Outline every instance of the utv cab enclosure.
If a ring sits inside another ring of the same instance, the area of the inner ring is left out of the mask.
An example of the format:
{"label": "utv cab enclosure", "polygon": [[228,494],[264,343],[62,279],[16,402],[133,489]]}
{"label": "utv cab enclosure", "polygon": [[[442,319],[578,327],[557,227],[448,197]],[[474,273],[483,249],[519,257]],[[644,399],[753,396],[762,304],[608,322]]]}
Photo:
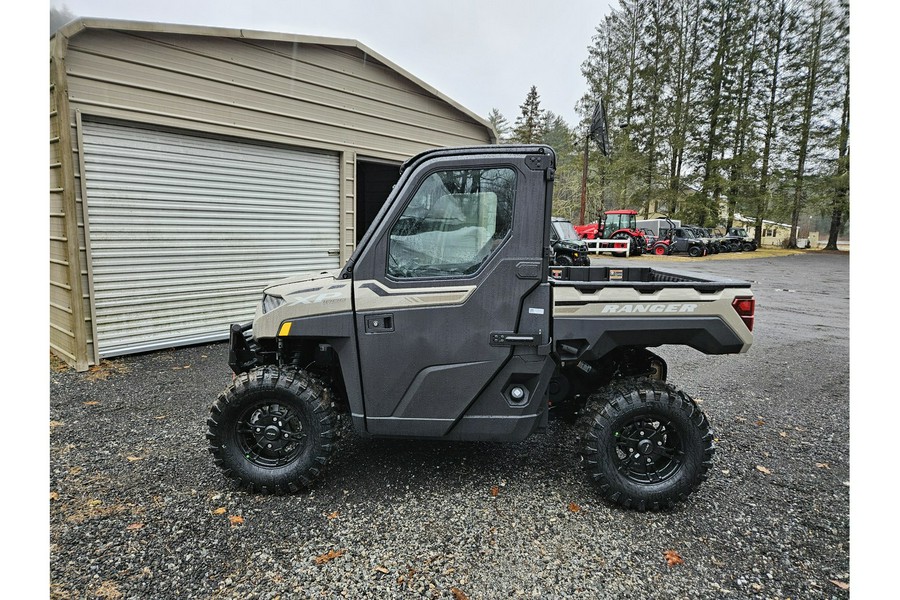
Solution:
{"label": "utv cab enclosure", "polygon": [[666,362],[647,348],[680,343],[710,354],[743,353],[751,346],[754,302],[749,283],[639,267],[550,267],[551,203],[556,157],[548,146],[501,145],[432,150],[412,158],[403,166],[400,180],[347,263],[340,270],[295,276],[265,289],[252,323],[232,325],[229,363],[236,376],[212,404],[207,436],[215,462],[240,486],[264,493],[286,493],[313,486],[338,446],[339,421],[350,421],[353,431],[362,436],[453,440],[516,441],[545,430],[552,415],[581,421],[580,446],[584,465],[603,499],[640,510],[665,508],[686,497],[705,479],[715,450],[709,423],[692,398],[667,382]]}

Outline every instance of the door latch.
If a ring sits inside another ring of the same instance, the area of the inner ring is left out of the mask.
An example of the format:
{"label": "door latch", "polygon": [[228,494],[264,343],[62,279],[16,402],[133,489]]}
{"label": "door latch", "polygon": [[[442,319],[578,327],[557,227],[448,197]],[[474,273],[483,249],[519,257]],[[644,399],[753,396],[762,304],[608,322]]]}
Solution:
{"label": "door latch", "polygon": [[390,332],[394,331],[394,323],[392,314],[382,314],[378,315],[367,315],[365,318],[365,333],[377,333]]}

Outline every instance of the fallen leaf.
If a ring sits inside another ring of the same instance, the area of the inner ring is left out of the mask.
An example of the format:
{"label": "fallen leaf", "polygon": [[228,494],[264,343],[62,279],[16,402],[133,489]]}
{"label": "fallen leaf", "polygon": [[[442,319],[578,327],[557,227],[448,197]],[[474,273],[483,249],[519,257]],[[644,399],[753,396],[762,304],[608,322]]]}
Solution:
{"label": "fallen leaf", "polygon": [[82,467],[76,466],[68,468],[68,474],[71,475],[77,475],[81,474],[83,470]]}
{"label": "fallen leaf", "polygon": [[461,590],[455,587],[451,587],[450,591],[454,598],[454,600],[468,600],[468,596]]}
{"label": "fallen leaf", "polygon": [[143,457],[133,456],[127,456],[126,458],[129,462],[133,462],[143,460]]}
{"label": "fallen leaf", "polygon": [[165,415],[158,415],[160,416],[155,416],[154,419],[159,420],[161,420],[167,418],[167,416]]}
{"label": "fallen leaf", "polygon": [[51,492],[49,496],[50,501],[55,501],[59,499],[59,493],[55,491]]}
{"label": "fallen leaf", "polygon": [[722,474],[726,475],[730,475],[730,470],[726,469],[723,469],[721,470]]}
{"label": "fallen leaf", "polygon": [[374,567],[373,571],[376,571],[385,574],[389,574],[390,570],[383,566],[378,566]]}
{"label": "fallen leaf", "polygon": [[577,504],[573,502],[569,502],[568,507],[569,511],[576,513],[581,511],[581,507]]}
{"label": "fallen leaf", "polygon": [[490,492],[491,496],[495,496],[494,497],[498,496],[499,492],[499,486],[495,485],[491,487]]}
{"label": "fallen leaf", "polygon": [[755,590],[753,591],[761,591],[763,587],[761,584],[754,582],[755,583],[751,583],[751,588]]}
{"label": "fallen leaf", "polygon": [[679,564],[683,564],[684,560],[676,551],[672,550],[668,550],[663,553],[666,561],[669,566],[673,566]]}
{"label": "fallen leaf", "polygon": [[229,521],[232,526],[242,525],[244,523],[244,519],[242,516],[238,515],[232,515],[230,516],[229,517]]}
{"label": "fallen leaf", "polygon": [[337,518],[339,515],[339,511],[335,511],[325,516],[329,520],[331,520]]}
{"label": "fallen leaf", "polygon": [[89,507],[93,507],[98,506],[102,504],[102,500],[96,499],[88,499],[87,503]]}
{"label": "fallen leaf", "polygon": [[828,580],[836,586],[843,590],[849,590],[850,586],[848,583],[843,582],[836,580],[830,579]]}
{"label": "fallen leaf", "polygon": [[144,527],[144,524],[139,522],[134,522],[136,523],[129,524],[125,529],[131,531],[138,530]]}
{"label": "fallen leaf", "polygon": [[225,513],[226,512],[226,508],[224,507],[220,507],[212,511],[213,516],[214,515],[221,515]]}
{"label": "fallen leaf", "polygon": [[82,405],[88,406],[92,406],[100,404],[100,402],[98,401],[87,401],[82,403],[84,404]]}
{"label": "fallen leaf", "polygon": [[760,419],[755,422],[755,423],[757,426],[761,426],[765,424],[765,421],[761,419]]}
{"label": "fallen leaf", "polygon": [[64,423],[60,421],[51,420],[49,423],[51,430],[54,428],[64,425]]}
{"label": "fallen leaf", "polygon": [[780,434],[779,435],[786,438],[788,436],[787,432],[782,431],[778,433]]}
{"label": "fallen leaf", "polygon": [[764,474],[768,475],[772,474],[770,470],[763,466],[757,465],[755,469]]}
{"label": "fallen leaf", "polygon": [[94,597],[106,600],[120,600],[123,596],[122,592],[120,591],[115,583],[107,580],[102,582],[100,586],[94,591]]}
{"label": "fallen leaf", "polygon": [[331,561],[342,556],[346,551],[342,549],[337,551],[333,550],[330,550],[326,553],[315,557],[314,561],[316,565],[321,565]]}
{"label": "fallen leaf", "polygon": [[745,422],[746,420],[746,418],[739,416],[737,416],[733,419],[737,422]]}
{"label": "fallen leaf", "polygon": [[817,468],[824,469],[830,469],[829,464],[827,463],[815,463],[815,465]]}

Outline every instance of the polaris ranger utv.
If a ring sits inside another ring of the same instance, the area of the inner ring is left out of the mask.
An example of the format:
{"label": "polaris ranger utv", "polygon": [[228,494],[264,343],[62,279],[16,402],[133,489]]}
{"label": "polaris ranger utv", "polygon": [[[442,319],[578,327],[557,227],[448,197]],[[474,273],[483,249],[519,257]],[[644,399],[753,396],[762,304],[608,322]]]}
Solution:
{"label": "polaris ranger utv", "polygon": [[754,301],[749,283],[659,270],[647,267],[549,266],[552,192],[556,161],[552,148],[535,144],[433,149],[406,161],[397,185],[350,258],[340,270],[301,275],[266,288],[252,323],[231,326],[229,363],[236,376],[212,404],[207,436],[215,462],[236,484],[257,492],[281,494],[307,488],[320,477],[337,445],[338,420],[348,419],[359,436],[514,442],[545,430],[553,412],[580,418],[582,462],[603,499],[639,510],[660,510],[686,497],[706,478],[715,449],[708,420],[689,396],[668,382],[666,362],[647,348],[680,343],[710,354],[745,353],[752,343]]}

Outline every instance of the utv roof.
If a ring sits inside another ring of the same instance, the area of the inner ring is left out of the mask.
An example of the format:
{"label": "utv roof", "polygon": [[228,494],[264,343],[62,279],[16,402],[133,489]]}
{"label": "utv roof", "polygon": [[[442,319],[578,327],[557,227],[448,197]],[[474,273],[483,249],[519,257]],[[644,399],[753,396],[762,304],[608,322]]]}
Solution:
{"label": "utv roof", "polygon": [[401,174],[410,168],[427,159],[444,156],[450,157],[475,153],[486,154],[548,154],[551,158],[550,166],[555,168],[555,151],[548,145],[502,144],[498,145],[468,146],[458,147],[438,148],[424,151],[404,162],[399,170]]}

